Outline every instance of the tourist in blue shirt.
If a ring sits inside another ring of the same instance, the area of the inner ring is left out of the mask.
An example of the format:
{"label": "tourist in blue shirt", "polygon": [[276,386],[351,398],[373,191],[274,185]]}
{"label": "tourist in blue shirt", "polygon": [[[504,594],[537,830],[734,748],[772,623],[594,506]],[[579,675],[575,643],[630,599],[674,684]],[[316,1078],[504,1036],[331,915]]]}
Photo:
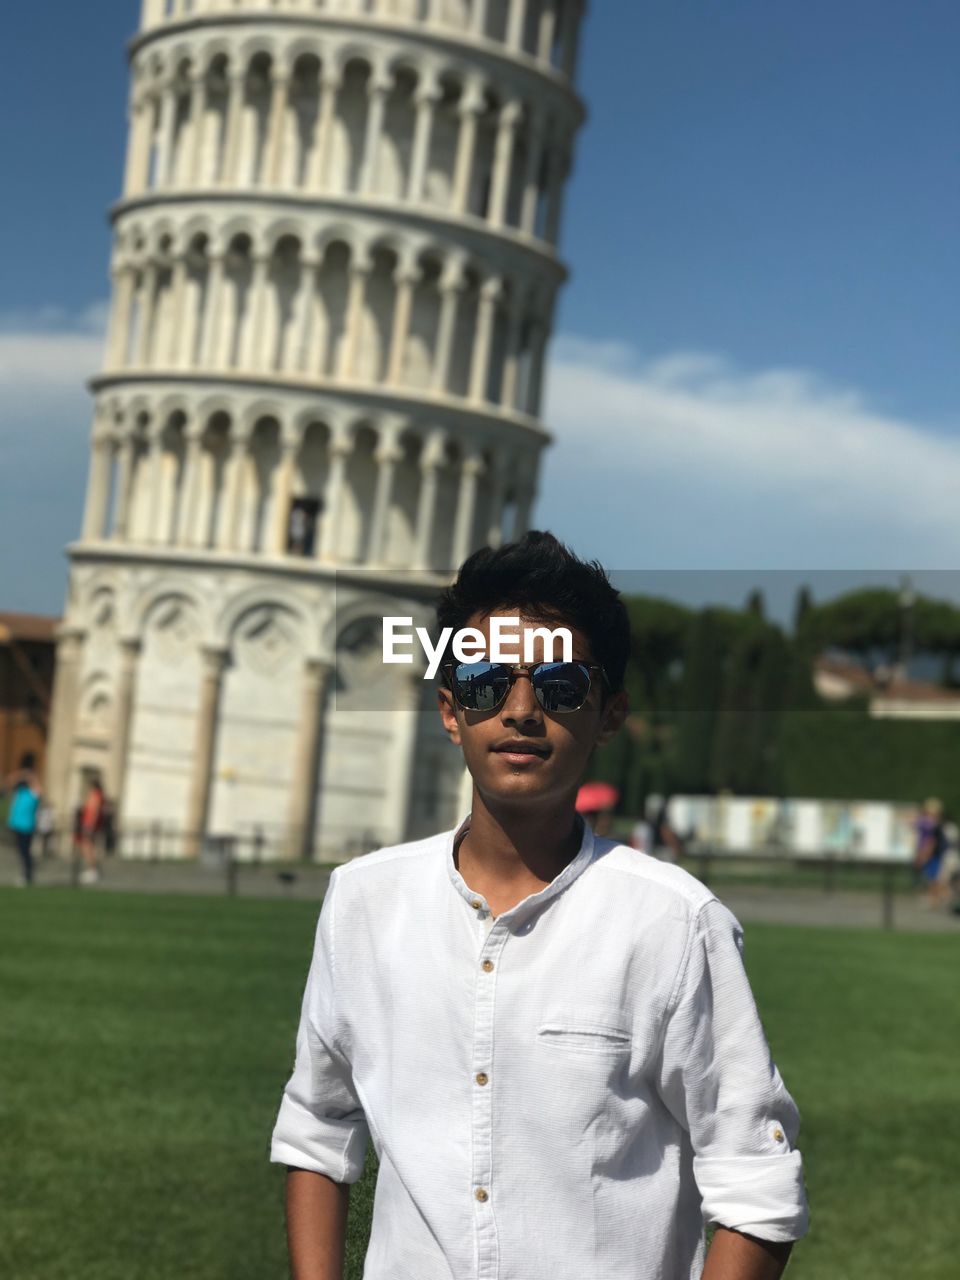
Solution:
{"label": "tourist in blue shirt", "polygon": [[14,835],[23,868],[23,883],[28,886],[33,884],[34,872],[32,844],[37,827],[37,820],[41,794],[39,779],[35,771],[35,757],[31,752],[22,757],[19,769],[8,778],[5,789],[10,795],[7,822],[8,827]]}

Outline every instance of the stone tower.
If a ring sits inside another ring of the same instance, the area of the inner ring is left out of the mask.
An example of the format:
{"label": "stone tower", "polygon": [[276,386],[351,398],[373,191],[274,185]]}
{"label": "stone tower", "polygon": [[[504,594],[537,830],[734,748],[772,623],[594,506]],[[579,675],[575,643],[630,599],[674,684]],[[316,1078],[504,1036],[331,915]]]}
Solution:
{"label": "stone tower", "polygon": [[69,597],[59,645],[47,785],[63,822],[92,774],[100,775],[121,811],[125,852],[196,852],[205,831],[252,838],[267,852],[346,854],[453,822],[461,765],[430,718],[410,713],[429,692],[421,681],[380,664],[380,616],[423,612],[441,580],[472,550],[526,529],[547,434],[538,419],[544,361],[556,294],[565,274],[555,249],[575,133],[584,115],[572,83],[584,0],[144,0],[141,30],[132,43],[131,125],[123,197],[113,211],[112,303],[104,369],[96,378],[92,453],[82,537],[72,546]]}

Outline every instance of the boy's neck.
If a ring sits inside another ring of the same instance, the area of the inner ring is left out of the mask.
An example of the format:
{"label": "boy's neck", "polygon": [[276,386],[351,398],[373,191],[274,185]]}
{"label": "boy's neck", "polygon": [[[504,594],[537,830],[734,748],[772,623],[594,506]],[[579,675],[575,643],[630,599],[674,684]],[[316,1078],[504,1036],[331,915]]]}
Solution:
{"label": "boy's neck", "polygon": [[484,894],[495,916],[553,881],[577,855],[582,841],[582,826],[574,807],[575,793],[567,804],[554,805],[548,810],[510,808],[496,811],[490,808],[475,789],[469,829],[455,851],[456,863],[464,880],[472,890]]}

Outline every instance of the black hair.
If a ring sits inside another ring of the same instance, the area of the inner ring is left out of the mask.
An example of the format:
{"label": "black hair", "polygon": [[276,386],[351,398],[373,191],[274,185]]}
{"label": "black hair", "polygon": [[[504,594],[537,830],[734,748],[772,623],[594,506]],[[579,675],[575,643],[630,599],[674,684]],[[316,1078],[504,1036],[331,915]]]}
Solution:
{"label": "black hair", "polygon": [[519,540],[496,549],[482,548],[469,557],[460,568],[456,581],[442,592],[437,604],[437,622],[440,631],[448,627],[456,632],[469,625],[471,618],[507,608],[515,608],[527,617],[568,624],[587,636],[594,658],[603,668],[611,691],[622,689],[630,645],[630,628],[626,607],[600,563],[582,561],[550,532],[530,531]]}

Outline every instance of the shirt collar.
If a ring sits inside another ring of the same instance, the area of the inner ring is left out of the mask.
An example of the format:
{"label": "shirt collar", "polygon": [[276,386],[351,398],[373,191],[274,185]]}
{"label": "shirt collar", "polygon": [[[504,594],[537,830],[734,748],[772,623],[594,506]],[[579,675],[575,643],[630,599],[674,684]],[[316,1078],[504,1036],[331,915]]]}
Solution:
{"label": "shirt collar", "polygon": [[[593,831],[589,823],[582,819],[582,837],[578,853],[556,878],[537,893],[527,897],[510,910],[501,914],[497,919],[520,924],[575,882],[594,858],[596,850],[596,843]],[[453,886],[461,897],[472,907],[477,900],[488,906],[482,895],[470,889],[464,880],[454,862],[454,850],[459,840],[466,834],[470,824],[469,813],[454,830],[448,833],[444,841],[444,855],[448,874]]]}

